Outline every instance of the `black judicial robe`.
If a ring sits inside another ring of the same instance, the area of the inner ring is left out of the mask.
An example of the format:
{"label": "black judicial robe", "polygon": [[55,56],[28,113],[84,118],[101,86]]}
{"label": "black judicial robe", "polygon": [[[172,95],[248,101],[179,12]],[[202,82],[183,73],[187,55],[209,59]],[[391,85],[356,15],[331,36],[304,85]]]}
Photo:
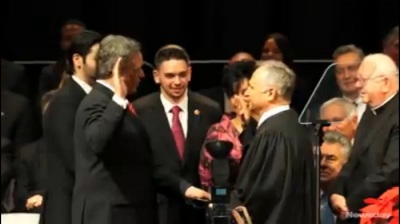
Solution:
{"label": "black judicial robe", "polygon": [[312,145],[303,127],[298,123],[296,111],[288,110],[277,114],[269,118],[261,124],[247,150],[246,156],[243,161],[235,188],[232,194],[233,203],[244,205],[248,210],[254,224],[315,224],[315,169],[313,163]]}

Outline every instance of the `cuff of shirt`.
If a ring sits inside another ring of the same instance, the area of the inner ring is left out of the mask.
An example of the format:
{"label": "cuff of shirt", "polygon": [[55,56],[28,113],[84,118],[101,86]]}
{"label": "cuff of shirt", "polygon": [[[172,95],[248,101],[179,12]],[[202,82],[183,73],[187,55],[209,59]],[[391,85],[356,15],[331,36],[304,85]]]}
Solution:
{"label": "cuff of shirt", "polygon": [[183,180],[182,180],[181,179],[180,184],[179,188],[180,186],[180,190],[183,196],[184,195],[185,195],[186,190],[190,187],[191,187],[191,183],[190,185],[187,181]]}
{"label": "cuff of shirt", "polygon": [[112,100],[124,109],[126,109],[128,104],[129,103],[127,99],[125,99],[115,94],[114,95],[112,98]]}

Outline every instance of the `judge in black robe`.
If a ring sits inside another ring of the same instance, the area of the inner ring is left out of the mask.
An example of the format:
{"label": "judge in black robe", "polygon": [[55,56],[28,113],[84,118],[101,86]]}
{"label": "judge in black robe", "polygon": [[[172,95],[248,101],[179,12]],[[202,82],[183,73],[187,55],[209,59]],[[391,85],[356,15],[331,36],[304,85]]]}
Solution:
{"label": "judge in black robe", "polygon": [[[262,111],[257,130],[255,135],[247,150],[246,156],[242,162],[236,186],[232,194],[233,205],[241,204],[247,208],[254,224],[315,224],[315,198],[316,194],[315,185],[315,170],[311,142],[303,127],[299,124],[297,113],[289,108],[291,94],[294,88],[294,74],[283,63],[272,62],[257,69],[250,81],[249,88],[246,92],[255,110]],[[277,82],[267,86],[265,80],[270,80]],[[289,86],[286,90],[276,86]],[[271,77],[279,74],[279,78]],[[269,72],[271,68],[274,72]]]}

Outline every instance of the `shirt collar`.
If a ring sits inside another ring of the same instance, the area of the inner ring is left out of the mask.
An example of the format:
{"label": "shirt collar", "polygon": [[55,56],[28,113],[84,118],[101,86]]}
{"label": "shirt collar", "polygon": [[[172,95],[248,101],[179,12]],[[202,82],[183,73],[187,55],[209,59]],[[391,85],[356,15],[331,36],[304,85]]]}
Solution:
{"label": "shirt collar", "polygon": [[178,104],[170,102],[161,92],[160,97],[160,99],[162,104],[164,108],[166,113],[170,113],[171,109],[175,106],[179,106],[180,108],[183,112],[187,112],[188,110],[188,94],[187,89],[186,91],[183,98]]}
{"label": "shirt collar", "polygon": [[397,92],[395,93],[389,97],[382,103],[378,106],[374,108],[371,109],[372,113],[375,115],[377,115],[376,109],[377,111],[380,107],[381,108],[386,104],[392,99],[396,96]]}
{"label": "shirt collar", "polygon": [[99,83],[104,86],[111,90],[111,91],[115,93],[115,90],[113,86],[112,86],[104,80],[96,80],[97,83]]}
{"label": "shirt collar", "polygon": [[269,118],[273,116],[282,112],[290,109],[290,106],[288,105],[282,105],[271,109],[263,113],[259,120],[257,127],[257,128],[264,122]]}
{"label": "shirt collar", "polygon": [[81,79],[77,76],[76,75],[72,75],[72,79],[84,90],[87,95],[92,89],[92,86],[91,86],[87,83]]}

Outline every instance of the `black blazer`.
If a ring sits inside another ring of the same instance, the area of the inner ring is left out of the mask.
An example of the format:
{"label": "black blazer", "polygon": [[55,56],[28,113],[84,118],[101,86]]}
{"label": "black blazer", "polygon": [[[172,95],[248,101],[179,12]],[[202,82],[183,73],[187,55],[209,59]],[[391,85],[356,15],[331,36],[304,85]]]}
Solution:
{"label": "black blazer", "polygon": [[86,94],[82,88],[72,78],[67,80],[65,86],[56,93],[49,105],[43,118],[43,134],[46,145],[47,151],[46,155],[47,159],[48,171],[47,194],[45,200],[46,205],[43,210],[43,215],[40,217],[45,220],[44,223],[52,223],[56,221],[60,224],[70,224],[71,214],[72,195],[74,183],[74,146],[73,141],[75,117],[76,111],[81,101]]}
{"label": "black blazer", "polygon": [[42,206],[29,211],[25,207],[27,199],[35,195],[45,196],[45,192],[47,176],[47,163],[46,150],[45,145],[43,139],[40,139],[37,141],[29,144],[21,148],[20,152],[16,166],[16,204],[18,212],[42,212]]}
{"label": "black blazer", "polygon": [[2,90],[1,93],[1,136],[9,139],[17,150],[22,146],[35,140],[34,134],[33,132],[34,128],[34,124],[31,107],[28,100],[24,97],[11,92]]}
{"label": "black blazer", "polygon": [[73,224],[157,224],[158,220],[156,204],[156,195],[152,179],[152,156],[147,134],[140,120],[112,100],[113,92],[101,84],[96,84],[91,92],[85,97],[77,111],[75,127],[76,179],[73,200]]}
{"label": "black blazer", "polygon": [[30,80],[25,77],[25,70],[24,66],[16,64],[12,62],[7,60],[1,59],[1,89],[10,91],[28,98],[30,97],[29,84],[28,80]]}
{"label": "black blazer", "polygon": [[188,96],[188,130],[183,158],[183,161],[179,157],[170,127],[161,101],[159,92],[154,93],[139,99],[133,103],[139,116],[145,125],[150,137],[156,167],[155,175],[160,191],[168,200],[166,208],[167,212],[166,217],[162,220],[168,220],[169,224],[204,223],[204,214],[197,211],[193,211],[190,207],[186,206],[183,195],[187,188],[192,185],[196,187],[201,187],[198,171],[199,159],[202,146],[207,132],[210,126],[220,120],[221,114],[218,105],[213,101],[199,94],[195,93],[189,91]]}
{"label": "black blazer", "polygon": [[[350,210],[355,213],[359,213],[359,209],[365,207],[363,200],[370,197],[377,198],[386,191],[392,187],[399,186],[399,97],[397,92],[395,97],[382,107],[377,110],[377,115],[373,114],[370,109],[366,110],[358,126],[356,135],[350,158],[348,162],[343,168],[334,186],[332,193],[340,194],[346,197],[347,204]],[[346,223],[359,223],[359,220],[351,219]]]}

